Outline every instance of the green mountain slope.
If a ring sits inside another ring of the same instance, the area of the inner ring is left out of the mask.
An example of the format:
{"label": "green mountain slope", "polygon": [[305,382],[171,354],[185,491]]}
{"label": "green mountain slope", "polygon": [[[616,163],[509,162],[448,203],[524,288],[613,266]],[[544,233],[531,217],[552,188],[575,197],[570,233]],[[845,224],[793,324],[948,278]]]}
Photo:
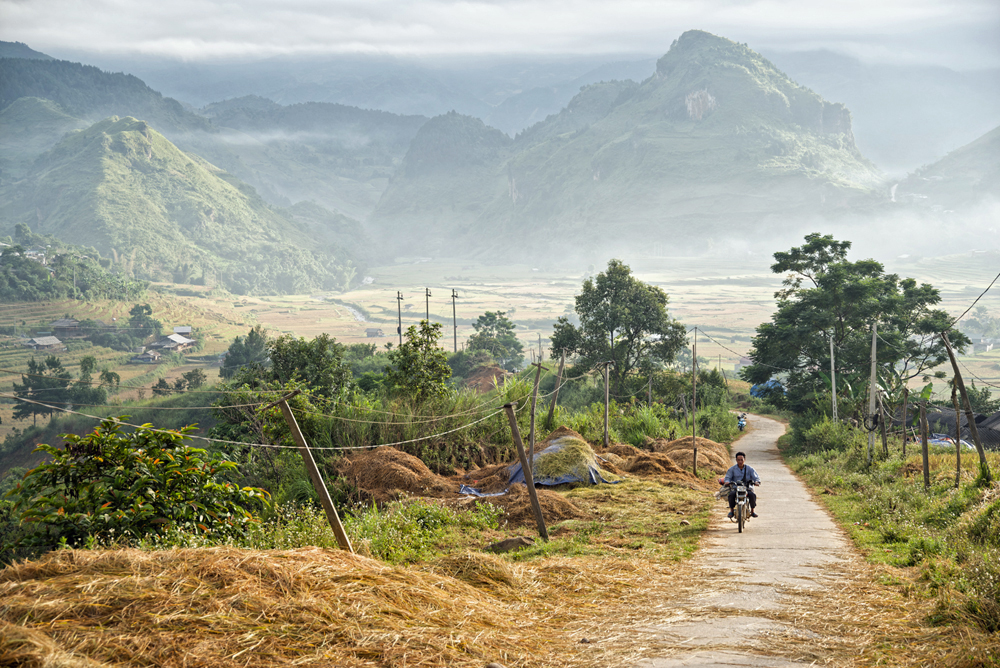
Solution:
{"label": "green mountain slope", "polygon": [[120,269],[139,278],[193,280],[222,284],[237,292],[297,292],[345,287],[355,272],[347,252],[336,246],[323,248],[305,225],[270,207],[249,187],[200,158],[182,152],[143,120],[112,117],[68,136],[36,160],[30,173],[24,179],[0,186],[0,230],[12,230],[17,223],[27,223],[38,233],[51,234],[68,242],[95,247],[100,253],[114,257]]}
{"label": "green mountain slope", "polygon": [[0,41],[0,58],[17,58],[47,60],[53,60],[51,56],[34,50],[29,47],[25,44],[20,42],[14,42]]}
{"label": "green mountain slope", "polygon": [[987,200],[1000,200],[1000,126],[974,141],[953,151],[938,161],[920,169],[899,184],[894,195],[898,202],[909,202],[922,207],[939,207],[951,209],[971,206]]}
{"label": "green mountain slope", "polygon": [[[403,163],[425,165],[418,175],[402,169],[387,189],[372,220],[383,229],[393,228],[411,249],[429,252],[441,247],[441,239],[452,237],[450,244],[482,249],[483,232],[489,229],[491,249],[509,252],[528,237],[539,254],[570,242],[577,249],[597,248],[605,252],[660,244],[693,248],[738,226],[747,234],[782,226],[782,221],[835,211],[882,196],[879,171],[855,148],[849,111],[792,82],[763,57],[743,45],[700,31],[686,32],[658,62],[655,75],[638,86],[603,84],[585,89],[564,111],[525,131],[506,153],[497,152],[494,162],[470,172],[463,164],[414,142]],[[453,181],[463,179],[461,207],[447,206],[456,196]],[[575,121],[577,107],[590,110],[584,122]],[[456,230],[466,231],[461,241],[452,238]]]}
{"label": "green mountain slope", "polygon": [[87,127],[87,123],[68,114],[54,102],[37,98],[20,98],[0,111],[0,181],[23,176],[30,167],[32,161],[39,155],[54,146],[66,133]]}

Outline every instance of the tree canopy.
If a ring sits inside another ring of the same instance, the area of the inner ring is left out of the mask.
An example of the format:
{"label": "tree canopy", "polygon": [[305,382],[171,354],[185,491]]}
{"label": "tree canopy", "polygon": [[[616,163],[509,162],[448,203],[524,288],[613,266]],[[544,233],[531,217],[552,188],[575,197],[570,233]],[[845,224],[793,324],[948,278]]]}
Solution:
{"label": "tree canopy", "polygon": [[448,389],[447,382],[451,376],[451,369],[447,362],[447,354],[437,344],[442,335],[442,327],[440,323],[431,323],[421,320],[419,332],[416,326],[410,326],[405,333],[404,343],[388,353],[390,366],[386,368],[387,383],[397,391],[409,394],[418,399],[424,399],[445,394]]}
{"label": "tree canopy", "polygon": [[469,352],[484,351],[490,354],[501,366],[509,371],[515,371],[523,362],[523,346],[516,337],[514,323],[506,316],[506,312],[502,311],[492,312],[488,311],[477,318],[473,326],[475,333],[468,340],[466,348]]}
{"label": "tree canopy", "polygon": [[563,351],[577,357],[577,368],[592,369],[606,361],[614,362],[610,374],[615,391],[623,391],[627,378],[642,367],[647,371],[671,363],[686,341],[685,327],[669,317],[667,309],[668,296],[661,288],[644,283],[633,276],[630,268],[618,259],[609,261],[606,271],[584,281],[582,292],[575,298],[575,309],[581,324],[575,327],[565,316],[558,319],[552,339],[553,355]]}
{"label": "tree canopy", "polygon": [[813,233],[805,236],[805,245],[774,254],[773,272],[787,274],[776,296],[779,305],[771,321],[758,326],[749,357],[755,362],[741,371],[745,380],[759,384],[780,373],[787,374],[784,382],[793,405],[807,401],[812,392],[829,392],[830,340],[834,343],[836,373],[842,377],[865,376],[871,360],[872,325],[877,325],[879,378],[890,393],[914,377],[923,376],[949,358],[938,333],[947,332],[954,345],[962,348],[969,340],[951,327],[951,319],[945,311],[931,308],[940,302],[940,295],[933,286],[884,272],[883,265],[871,259],[850,262],[846,257],[852,243]]}

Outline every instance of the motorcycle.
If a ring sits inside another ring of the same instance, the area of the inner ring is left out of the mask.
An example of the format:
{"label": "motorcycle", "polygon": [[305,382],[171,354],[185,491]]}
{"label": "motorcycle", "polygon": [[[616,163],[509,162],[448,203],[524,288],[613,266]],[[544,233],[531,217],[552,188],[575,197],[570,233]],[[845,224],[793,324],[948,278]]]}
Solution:
{"label": "motorcycle", "polygon": [[740,432],[744,431],[747,423],[746,418],[746,414],[744,413],[738,416],[738,429]]}
{"label": "motorcycle", "polygon": [[735,485],[736,493],[734,515],[731,521],[737,523],[738,527],[738,532],[742,533],[746,524],[750,520],[752,511],[749,504],[749,497],[747,484],[742,481],[730,483],[730,485]]}

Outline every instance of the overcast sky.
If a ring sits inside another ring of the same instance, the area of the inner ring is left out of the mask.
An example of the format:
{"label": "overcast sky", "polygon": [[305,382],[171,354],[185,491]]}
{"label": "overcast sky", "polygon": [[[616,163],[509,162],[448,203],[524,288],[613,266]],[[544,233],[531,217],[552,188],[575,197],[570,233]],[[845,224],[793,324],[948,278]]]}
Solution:
{"label": "overcast sky", "polygon": [[673,39],[686,29],[699,28],[745,43],[758,50],[829,48],[873,61],[936,63],[965,70],[1000,66],[1000,0],[655,0],[410,0],[0,0],[0,40],[23,42],[42,52],[138,53],[192,60],[265,57],[279,54],[372,53],[401,55],[665,53]]}

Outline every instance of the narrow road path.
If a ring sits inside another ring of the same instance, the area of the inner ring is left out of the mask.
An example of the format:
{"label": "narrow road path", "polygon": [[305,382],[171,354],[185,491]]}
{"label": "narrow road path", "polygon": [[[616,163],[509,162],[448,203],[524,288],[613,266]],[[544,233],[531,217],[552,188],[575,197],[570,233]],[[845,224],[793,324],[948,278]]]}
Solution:
{"label": "narrow road path", "polygon": [[746,452],[748,464],[755,468],[763,481],[757,490],[759,518],[751,521],[740,535],[735,524],[726,518],[728,504],[720,500],[715,516],[693,561],[701,583],[696,592],[676,602],[675,615],[660,627],[640,630],[667,641],[671,649],[662,657],[640,662],[641,668],[669,668],[683,666],[739,666],[780,667],[808,665],[785,657],[800,654],[786,649],[808,641],[810,632],[797,628],[783,611],[804,604],[795,597],[813,597],[827,588],[838,587],[839,569],[827,569],[854,551],[844,535],[779,458],[776,442],[785,426],[766,418],[750,416],[751,431],[734,445],[733,450]]}

